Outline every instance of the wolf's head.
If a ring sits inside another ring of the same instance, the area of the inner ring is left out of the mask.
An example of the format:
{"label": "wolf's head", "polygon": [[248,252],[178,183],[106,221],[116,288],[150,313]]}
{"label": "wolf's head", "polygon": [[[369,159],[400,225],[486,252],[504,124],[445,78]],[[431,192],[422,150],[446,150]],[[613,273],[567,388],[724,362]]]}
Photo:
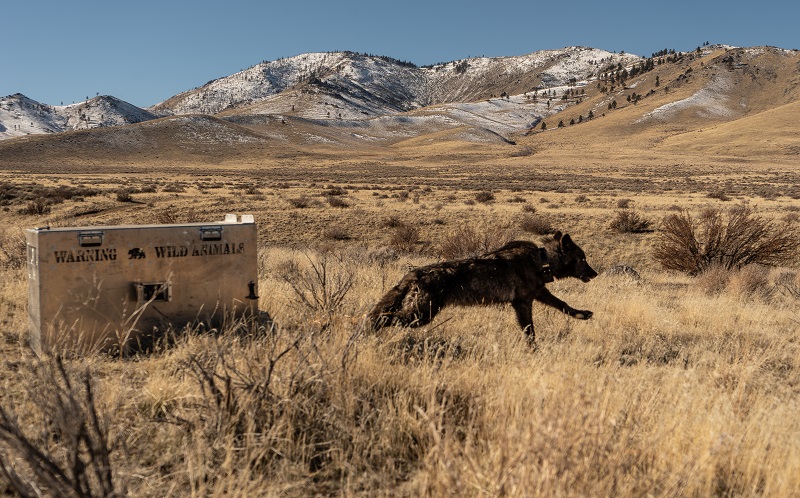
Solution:
{"label": "wolf's head", "polygon": [[557,245],[556,256],[553,267],[553,273],[556,278],[576,277],[584,282],[588,282],[599,274],[588,264],[584,251],[573,241],[569,235],[557,231],[554,235],[554,241]]}

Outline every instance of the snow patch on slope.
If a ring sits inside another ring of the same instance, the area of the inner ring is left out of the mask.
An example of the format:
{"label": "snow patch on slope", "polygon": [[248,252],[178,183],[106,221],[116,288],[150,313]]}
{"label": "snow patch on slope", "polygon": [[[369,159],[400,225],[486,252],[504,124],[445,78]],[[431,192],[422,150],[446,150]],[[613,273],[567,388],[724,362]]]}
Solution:
{"label": "snow patch on slope", "polygon": [[56,133],[64,130],[67,121],[66,117],[61,115],[51,106],[37,102],[20,94],[16,94],[0,98],[0,139],[12,138],[19,136],[34,134]]}
{"label": "snow patch on slope", "polygon": [[723,118],[732,116],[734,111],[729,106],[728,94],[732,89],[732,82],[724,76],[715,76],[709,85],[687,98],[664,105],[642,116],[635,123],[645,122],[652,119],[662,121],[666,121],[673,118],[679,113],[686,110],[693,109],[700,118]]}
{"label": "snow patch on slope", "polygon": [[562,106],[545,107],[545,100],[533,104],[528,94],[486,100],[489,93],[505,94],[504,87],[511,93],[533,91],[533,87],[560,88],[571,81],[580,85],[606,64],[641,60],[636,56],[582,47],[569,47],[559,50],[541,51],[514,57],[474,58],[426,67],[418,67],[389,58],[348,52],[312,53],[260,64],[178,95],[146,110],[141,109],[111,97],[99,97],[78,104],[56,107],[38,103],[21,95],[4,98],[0,103],[0,139],[29,134],[123,125],[168,116],[195,114],[227,116],[236,114],[283,115],[330,122],[337,127],[342,121],[373,120],[378,117],[397,115],[434,105],[434,111],[421,111],[430,114],[438,113],[457,124],[489,129],[498,133],[508,133],[529,128]]}
{"label": "snow patch on slope", "polygon": [[[194,145],[200,144],[207,145],[256,143],[265,142],[264,138],[237,128],[235,126],[211,117],[199,116],[180,116],[153,123],[153,125],[161,126],[170,122],[178,125],[176,136],[179,143]],[[150,126],[149,122],[143,126]]]}
{"label": "snow patch on slope", "polygon": [[152,107],[155,112],[164,111],[174,114],[187,114],[191,113],[214,114],[222,111],[234,104],[251,102],[277,94],[303,81],[315,78],[321,68],[334,67],[344,56],[339,53],[308,53],[285,59],[262,63],[232,75],[211,81],[202,87],[182,93]]}
{"label": "snow patch on slope", "polygon": [[157,118],[154,114],[111,96],[100,96],[84,102],[54,108],[58,114],[67,117],[66,130],[91,129],[101,127],[119,126],[151,120]]}

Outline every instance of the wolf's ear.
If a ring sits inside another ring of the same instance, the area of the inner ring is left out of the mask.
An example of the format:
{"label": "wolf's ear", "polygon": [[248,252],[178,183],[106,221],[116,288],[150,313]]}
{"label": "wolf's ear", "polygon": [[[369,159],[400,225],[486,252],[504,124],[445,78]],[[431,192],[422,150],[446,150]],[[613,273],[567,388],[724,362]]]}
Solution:
{"label": "wolf's ear", "polygon": [[574,246],[575,245],[571,238],[568,234],[566,234],[561,237],[560,243],[563,248],[570,248]]}
{"label": "wolf's ear", "polygon": [[559,241],[561,240],[562,236],[562,232],[560,231],[556,231],[553,236],[554,240]]}

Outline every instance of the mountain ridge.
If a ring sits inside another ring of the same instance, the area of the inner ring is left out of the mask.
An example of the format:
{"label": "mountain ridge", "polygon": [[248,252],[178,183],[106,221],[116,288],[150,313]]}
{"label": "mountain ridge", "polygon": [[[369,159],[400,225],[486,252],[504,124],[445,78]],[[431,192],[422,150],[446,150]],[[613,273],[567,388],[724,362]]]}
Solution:
{"label": "mountain ridge", "polygon": [[[797,122],[790,116],[800,98],[800,52],[772,47],[733,47],[713,44],[691,52],[664,51],[648,59],[578,47],[506,58],[474,58],[421,68],[388,58],[350,53],[325,53],[277,63],[283,69],[266,71],[263,64],[182,93],[142,112],[136,125],[93,127],[111,122],[111,103],[120,114],[133,111],[111,97],[100,97],[62,109],[37,103],[19,94],[0,100],[0,116],[9,116],[9,100],[24,104],[30,113],[46,117],[55,109],[64,124],[64,111],[72,113],[73,131],[35,135],[0,141],[1,165],[44,163],[138,164],[144,162],[263,164],[286,156],[328,154],[386,154],[376,149],[422,147],[419,153],[427,154],[433,143],[489,144],[520,149],[506,152],[516,156],[549,150],[562,155],[568,150],[603,151],[611,144],[630,156],[689,150],[726,156],[728,142],[759,157],[777,154],[777,161],[792,161],[800,147]],[[255,95],[239,90],[253,86],[256,73],[273,79]],[[215,113],[178,113],[173,110],[198,111],[197,102],[223,109]],[[761,140],[748,140],[746,133],[767,134]],[[328,63],[314,66],[296,64],[322,59]],[[691,138],[703,136],[702,143],[693,143]],[[781,138],[777,148],[770,134]],[[767,115],[781,120],[771,124]]]}
{"label": "mountain ridge", "polygon": [[180,93],[144,110],[108,95],[66,106],[53,106],[37,102],[18,93],[0,100],[0,139],[31,134],[48,133],[130,124],[169,115],[192,114],[233,114],[240,113],[263,114],[289,114],[312,119],[360,119],[404,112],[431,105],[470,101],[532,89],[543,84],[554,86],[567,83],[570,78],[581,78],[603,59],[627,62],[641,60],[638,56],[613,53],[585,47],[567,47],[560,50],[544,50],[520,56],[471,58],[423,67],[387,57],[347,52],[328,52],[310,53],[258,64],[232,75],[213,80],[200,87]]}

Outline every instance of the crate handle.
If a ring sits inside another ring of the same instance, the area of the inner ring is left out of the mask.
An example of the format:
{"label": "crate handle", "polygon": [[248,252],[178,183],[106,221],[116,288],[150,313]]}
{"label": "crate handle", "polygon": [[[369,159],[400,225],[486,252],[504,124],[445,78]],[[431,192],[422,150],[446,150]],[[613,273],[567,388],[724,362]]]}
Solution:
{"label": "crate handle", "polygon": [[101,246],[103,242],[104,233],[101,231],[94,231],[90,232],[81,232],[78,234],[79,244],[82,247],[92,247]]}
{"label": "crate handle", "polygon": [[207,241],[220,240],[222,239],[223,227],[204,227],[200,228],[200,236],[201,240]]}

